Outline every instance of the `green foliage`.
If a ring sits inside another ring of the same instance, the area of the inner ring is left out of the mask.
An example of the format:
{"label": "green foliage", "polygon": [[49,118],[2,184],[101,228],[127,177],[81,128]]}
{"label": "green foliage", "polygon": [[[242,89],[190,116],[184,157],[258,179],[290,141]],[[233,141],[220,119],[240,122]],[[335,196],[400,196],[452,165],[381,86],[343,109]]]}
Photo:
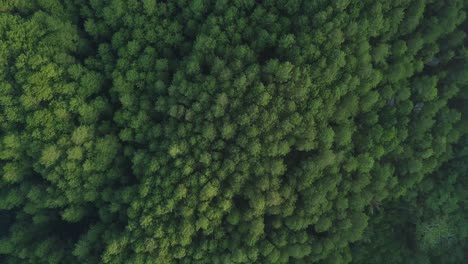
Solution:
{"label": "green foliage", "polygon": [[399,1],[249,1],[122,1],[35,0],[31,1],[3,1],[0,5],[0,222],[0,262],[12,263],[409,263],[462,263],[467,246],[466,178],[467,136],[467,94],[466,1],[403,0]]}

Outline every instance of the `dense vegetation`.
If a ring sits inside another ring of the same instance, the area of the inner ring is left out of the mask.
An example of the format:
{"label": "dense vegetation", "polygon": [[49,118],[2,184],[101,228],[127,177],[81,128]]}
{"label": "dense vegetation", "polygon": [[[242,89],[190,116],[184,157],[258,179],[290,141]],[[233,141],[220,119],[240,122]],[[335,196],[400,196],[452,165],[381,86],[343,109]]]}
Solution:
{"label": "dense vegetation", "polygon": [[467,0],[266,0],[176,0],[172,1],[80,0],[5,0],[0,3],[0,263],[403,263],[461,263],[468,258],[468,119],[468,51],[465,46]]}

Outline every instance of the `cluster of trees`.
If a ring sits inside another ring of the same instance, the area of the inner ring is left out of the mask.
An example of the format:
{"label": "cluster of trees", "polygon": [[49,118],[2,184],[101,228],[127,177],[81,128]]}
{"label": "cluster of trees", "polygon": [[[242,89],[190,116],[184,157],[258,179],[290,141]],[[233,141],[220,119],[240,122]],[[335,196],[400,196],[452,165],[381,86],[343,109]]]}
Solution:
{"label": "cluster of trees", "polygon": [[363,0],[310,1],[290,0],[256,1],[252,0],[140,1],[110,0],[14,0],[0,4],[0,256],[1,263],[383,263],[406,263],[408,259],[421,263],[461,263],[468,245],[466,177],[468,152],[467,95],[466,0]]}

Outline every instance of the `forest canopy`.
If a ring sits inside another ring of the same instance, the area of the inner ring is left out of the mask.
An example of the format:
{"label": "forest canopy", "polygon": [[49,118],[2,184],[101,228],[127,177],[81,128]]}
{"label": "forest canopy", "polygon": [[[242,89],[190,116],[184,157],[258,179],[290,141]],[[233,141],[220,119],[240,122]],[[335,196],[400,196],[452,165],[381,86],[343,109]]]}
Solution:
{"label": "forest canopy", "polygon": [[397,263],[462,263],[468,259],[468,79],[467,20],[468,0],[264,0],[157,0],[3,0],[0,6],[0,263]]}

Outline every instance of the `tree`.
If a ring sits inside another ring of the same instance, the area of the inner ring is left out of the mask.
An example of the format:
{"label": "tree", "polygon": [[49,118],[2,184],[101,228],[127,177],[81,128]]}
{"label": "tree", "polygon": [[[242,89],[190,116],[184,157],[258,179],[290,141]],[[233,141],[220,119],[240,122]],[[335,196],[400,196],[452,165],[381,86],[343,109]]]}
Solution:
{"label": "tree", "polygon": [[[461,263],[466,245],[465,211],[463,207],[466,166],[466,72],[466,1],[382,1],[300,1],[213,1],[33,0],[0,3],[0,216],[8,216],[0,235],[0,263],[400,263],[410,259],[423,263]],[[453,238],[450,249],[439,246]]]}

